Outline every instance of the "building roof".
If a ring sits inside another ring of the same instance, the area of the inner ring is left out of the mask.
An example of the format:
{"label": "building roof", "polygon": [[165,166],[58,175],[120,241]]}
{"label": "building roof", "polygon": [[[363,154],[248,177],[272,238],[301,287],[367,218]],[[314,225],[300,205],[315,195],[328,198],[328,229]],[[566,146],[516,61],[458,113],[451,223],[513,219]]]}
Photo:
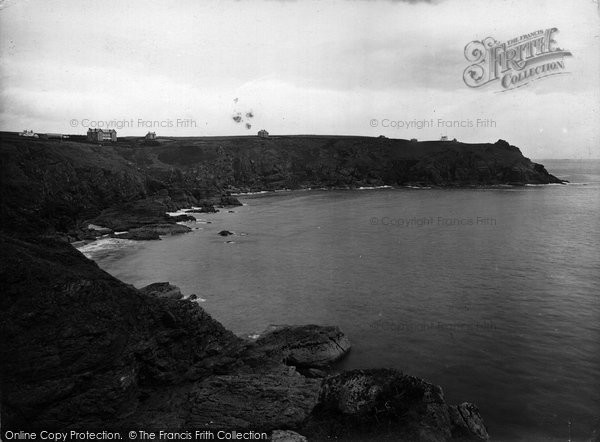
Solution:
{"label": "building roof", "polygon": [[88,132],[105,132],[110,133],[115,132],[116,134],[116,130],[114,129],[110,129],[92,128],[94,129],[90,128],[89,127]]}

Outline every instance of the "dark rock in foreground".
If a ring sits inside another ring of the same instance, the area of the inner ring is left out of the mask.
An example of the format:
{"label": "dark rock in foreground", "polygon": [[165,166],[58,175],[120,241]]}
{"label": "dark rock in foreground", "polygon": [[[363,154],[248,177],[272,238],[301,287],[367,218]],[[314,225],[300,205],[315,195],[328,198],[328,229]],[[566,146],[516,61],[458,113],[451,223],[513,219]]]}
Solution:
{"label": "dark rock in foreground", "polygon": [[220,429],[229,428],[273,430],[279,428],[297,428],[306,420],[316,404],[319,395],[320,381],[306,378],[298,373],[291,367],[282,367],[270,371],[258,373],[240,373],[233,375],[212,376],[193,386],[189,394],[189,403],[190,411],[184,425],[193,428]]}
{"label": "dark rock in foreground", "polygon": [[219,232],[218,231],[218,235],[223,236],[229,236],[235,234],[232,232],[227,230],[223,230]]}
{"label": "dark rock in foreground", "polygon": [[469,438],[469,437],[482,440],[487,440],[489,437],[482,418],[477,407],[471,403],[465,402],[456,406],[449,406],[449,411],[452,427],[451,429],[453,437],[462,438]]}
{"label": "dark rock in foreground", "polygon": [[281,328],[266,334],[260,343],[249,342],[233,335],[195,303],[179,298],[181,292],[168,283],[156,283],[138,290],[115,279],[66,243],[52,238],[35,237],[35,243],[0,233],[0,375],[3,381],[2,404],[2,430],[35,430],[153,428],[159,427],[171,429],[246,428],[256,431],[294,430],[311,439],[364,436],[378,441],[384,436],[397,440],[450,440],[456,437],[486,437],[485,429],[476,408],[468,403],[453,408],[445,404],[440,388],[393,370],[354,371],[322,379],[306,377],[282,363],[282,359],[299,364],[320,364],[339,356],[336,347],[349,348],[349,344],[336,327],[313,326]]}
{"label": "dark rock in foreground", "polygon": [[489,438],[478,410],[474,405],[466,403],[456,407],[446,405],[441,388],[416,377],[405,375],[395,370],[376,369],[372,370],[354,370],[327,378],[322,386],[318,404],[301,433],[318,438],[353,438],[374,440],[391,438],[400,441],[443,441],[455,439],[466,440],[488,440]]}
{"label": "dark rock in foreground", "polygon": [[351,348],[350,342],[338,327],[330,326],[305,325],[299,326],[280,326],[273,326],[257,339],[256,344],[270,355],[280,357],[285,364],[306,368],[315,368],[328,366],[345,355]]}
{"label": "dark rock in foreground", "polygon": [[24,429],[99,428],[118,427],[126,415],[133,418],[143,410],[144,399],[156,392],[199,379],[230,370],[246,345],[192,302],[161,298],[143,293],[115,279],[66,243],[52,239],[38,238],[32,243],[0,234],[0,336],[0,375],[2,379],[2,429]]}

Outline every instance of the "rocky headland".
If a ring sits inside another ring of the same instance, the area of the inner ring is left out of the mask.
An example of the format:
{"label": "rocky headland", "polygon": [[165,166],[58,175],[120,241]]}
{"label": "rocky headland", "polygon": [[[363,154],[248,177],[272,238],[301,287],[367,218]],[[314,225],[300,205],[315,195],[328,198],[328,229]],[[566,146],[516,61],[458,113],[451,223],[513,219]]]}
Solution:
{"label": "rocky headland", "polygon": [[192,220],[188,214],[166,215],[186,207],[204,213],[240,204],[233,193],[284,188],[426,185],[457,186],[562,182],[505,142],[476,145],[351,137],[241,137],[162,139],[150,146],[134,138],[103,146],[74,141],[28,140],[4,133],[1,140],[0,323],[0,372],[2,379],[2,430],[111,428],[226,429],[266,431],[276,440],[360,439],[371,440],[488,440],[488,434],[475,404],[448,405],[440,387],[395,370],[359,370],[337,373],[330,365],[351,350],[347,337],[336,326],[271,326],[257,340],[238,338],[199,307],[196,295],[182,294],[178,288],[162,281],[139,290],[113,278],[68,243],[108,235],[132,239],[159,239],[161,235],[187,232],[189,228],[178,223]]}
{"label": "rocky headland", "polygon": [[[229,207],[241,204],[234,194],[267,190],[321,188],[355,188],[371,186],[430,186],[451,187],[563,183],[559,179],[547,172],[543,165],[537,164],[524,157],[518,148],[502,140],[492,143],[471,144],[443,141],[416,142],[398,139],[334,136],[286,136],[266,138],[238,137],[160,138],[151,145],[136,137],[122,138],[116,143],[100,145],[78,141],[75,135],[68,141],[27,139],[12,133],[0,133],[2,170],[0,218],[6,229],[38,233],[60,234],[71,241],[128,231],[131,239],[158,239],[160,235],[187,231],[176,222],[191,220],[190,216],[171,217],[165,213],[188,208],[193,213],[212,213],[219,207]],[[89,228],[89,224],[110,230],[104,232]]]}

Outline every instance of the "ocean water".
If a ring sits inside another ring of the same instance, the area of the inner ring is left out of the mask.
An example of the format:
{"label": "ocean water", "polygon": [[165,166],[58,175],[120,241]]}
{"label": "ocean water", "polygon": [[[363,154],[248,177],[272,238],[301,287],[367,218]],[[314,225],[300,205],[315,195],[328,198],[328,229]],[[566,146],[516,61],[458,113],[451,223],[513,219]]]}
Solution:
{"label": "ocean water", "polygon": [[[541,161],[553,173],[573,184],[479,189],[390,189],[339,191],[282,192],[240,197],[246,205],[214,214],[199,214],[193,232],[153,242],[113,241],[90,245],[83,250],[111,274],[138,287],[157,281],[169,281],[206,300],[201,305],[225,326],[240,334],[258,333],[271,324],[338,324],[354,344],[351,353],[340,364],[340,368],[393,367],[441,385],[450,404],[468,401],[478,404],[493,440],[587,440],[600,419],[600,161]],[[236,233],[228,238],[216,235],[223,228]]]}

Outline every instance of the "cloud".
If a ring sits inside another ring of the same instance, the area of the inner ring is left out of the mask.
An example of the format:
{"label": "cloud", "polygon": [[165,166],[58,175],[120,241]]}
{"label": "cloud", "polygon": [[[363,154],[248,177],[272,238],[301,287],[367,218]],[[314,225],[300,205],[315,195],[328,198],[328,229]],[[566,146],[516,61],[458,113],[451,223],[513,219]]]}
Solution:
{"label": "cloud", "polygon": [[[500,0],[483,3],[477,0],[409,1],[236,2],[224,0],[217,8],[209,3],[182,0],[176,8],[159,1],[89,3],[83,9],[78,1],[66,0],[60,4],[31,0],[27,3],[18,2],[0,12],[0,128],[18,131],[29,125],[36,130],[68,131],[70,118],[140,118],[153,119],[194,118],[199,127],[173,130],[172,135],[247,134],[246,123],[265,128],[273,133],[328,133],[378,135],[381,130],[369,127],[369,118],[493,118],[499,121],[497,129],[458,129],[455,136],[476,142],[502,137],[523,144],[526,149],[541,145],[553,152],[570,152],[600,141],[599,129],[589,118],[598,114],[600,62],[599,20],[593,4],[567,5],[556,0],[514,4]],[[471,41],[491,36],[501,41],[551,26],[559,27],[558,43],[574,53],[566,62],[570,75],[537,82],[522,90],[498,95],[498,84],[477,90],[465,87],[461,75],[467,64],[463,54],[464,45]],[[438,129],[418,134],[417,138],[439,138]],[[103,25],[90,26],[89,16]],[[232,119],[239,111],[240,124]],[[388,137],[405,135],[389,132]]]}

